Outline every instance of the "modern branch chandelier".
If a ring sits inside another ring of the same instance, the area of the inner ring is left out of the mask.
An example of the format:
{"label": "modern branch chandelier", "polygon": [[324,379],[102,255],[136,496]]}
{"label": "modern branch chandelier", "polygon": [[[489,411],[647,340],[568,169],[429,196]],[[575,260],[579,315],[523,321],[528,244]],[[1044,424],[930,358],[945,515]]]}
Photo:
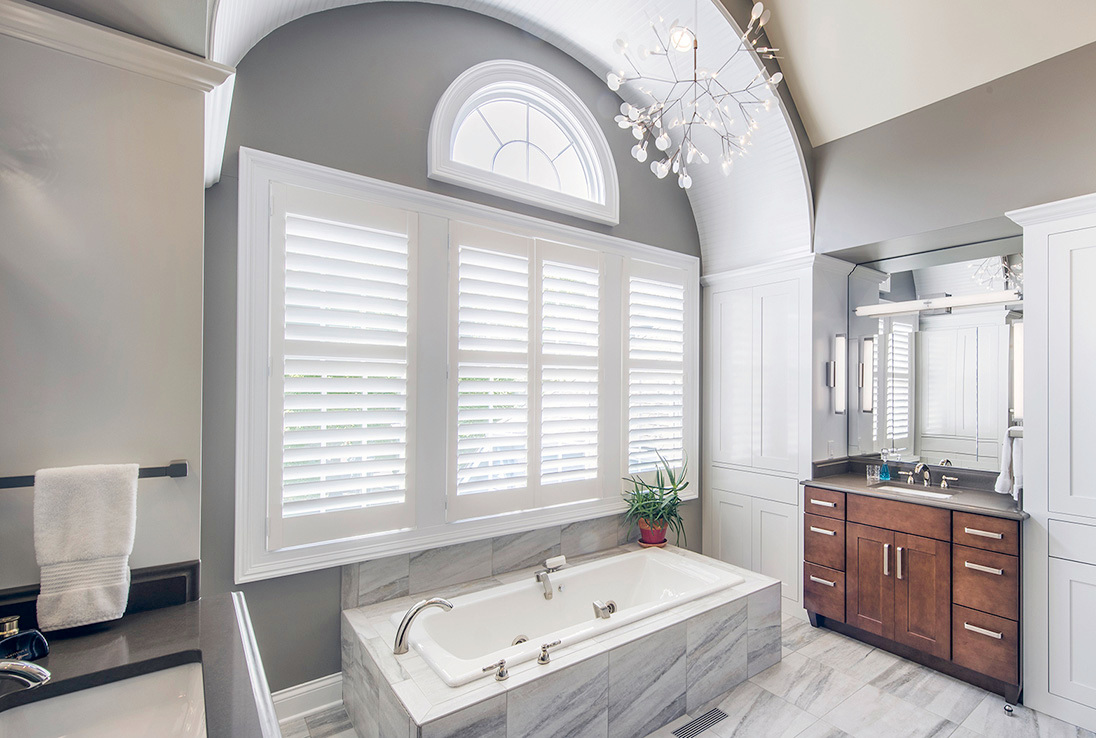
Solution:
{"label": "modern branch chandelier", "polygon": [[[753,6],[749,24],[740,37],[737,49],[714,71],[699,67],[697,61],[698,44],[696,31],[676,21],[666,28],[660,20],[649,25],[656,41],[653,46],[641,45],[634,49],[622,38],[616,40],[614,46],[631,68],[611,71],[605,76],[609,89],[616,92],[626,83],[635,83],[637,89],[654,101],[642,108],[624,101],[615,120],[622,129],[630,129],[637,142],[631,149],[632,156],[641,163],[648,159],[648,148],[652,143],[657,153],[650,170],[660,179],[672,172],[678,175],[678,186],[687,190],[693,183],[687,168],[695,162],[708,163],[711,159],[699,147],[694,137],[696,127],[709,128],[720,138],[722,173],[729,176],[735,158],[744,155],[758,126],[756,112],[771,109],[773,88],[783,79],[780,71],[770,76],[763,68],[743,87],[720,78],[739,54],[753,51],[763,59],[776,59],[779,49],[757,45],[771,13],[759,1]],[[679,75],[672,53],[692,53],[692,76]],[[668,71],[666,75],[644,73],[637,62],[646,62],[652,58],[663,58]],[[658,93],[649,88],[650,84],[660,89]]]}

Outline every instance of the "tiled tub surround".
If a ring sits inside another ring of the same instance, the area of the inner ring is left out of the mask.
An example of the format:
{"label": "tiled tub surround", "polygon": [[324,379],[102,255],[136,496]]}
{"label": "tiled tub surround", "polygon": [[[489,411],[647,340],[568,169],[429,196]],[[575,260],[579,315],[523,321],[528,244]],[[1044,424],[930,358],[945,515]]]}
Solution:
{"label": "tiled tub surround", "polygon": [[[780,660],[780,598],[778,581],[680,549],[671,549],[686,557],[742,576],[743,583],[555,651],[548,666],[529,661],[511,668],[509,679],[499,683],[489,675],[459,687],[449,687],[415,651],[396,657],[392,652],[395,630],[390,617],[404,611],[422,597],[411,596],[342,612],[343,685],[345,706],[361,738],[433,738],[437,736],[551,738],[643,735],[699,707]],[[533,578],[535,567],[428,593],[434,596],[451,596]],[[625,546],[588,556],[588,560],[634,552],[635,546]]]}

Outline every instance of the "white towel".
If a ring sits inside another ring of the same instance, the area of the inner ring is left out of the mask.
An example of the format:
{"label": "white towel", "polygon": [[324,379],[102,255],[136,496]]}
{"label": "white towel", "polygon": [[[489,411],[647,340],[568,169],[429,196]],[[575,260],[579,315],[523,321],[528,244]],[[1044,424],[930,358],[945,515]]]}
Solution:
{"label": "white towel", "polygon": [[1012,458],[1012,469],[1013,485],[1011,491],[1012,497],[1018,501],[1023,487],[1023,438],[1013,439]]}
{"label": "white towel", "polygon": [[41,590],[37,603],[38,628],[48,631],[117,619],[124,613],[128,600],[130,577],[128,559],[133,547],[136,519],[137,464],[82,466],[39,470],[35,476],[34,507],[34,534],[36,558],[41,570]]}
{"label": "white towel", "polygon": [[1023,483],[1022,464],[1022,438],[1013,438],[1008,431],[1022,428],[1020,425],[1008,429],[1002,442],[1001,457],[1001,466],[999,475],[995,483],[995,491],[1000,494],[1007,494],[1018,500]]}

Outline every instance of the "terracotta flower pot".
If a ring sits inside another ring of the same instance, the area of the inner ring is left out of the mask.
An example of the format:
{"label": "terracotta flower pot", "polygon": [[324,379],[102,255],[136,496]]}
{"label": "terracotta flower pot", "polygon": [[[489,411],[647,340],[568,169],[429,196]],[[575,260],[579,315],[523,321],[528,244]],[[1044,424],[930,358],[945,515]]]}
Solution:
{"label": "terracotta flower pot", "polygon": [[640,519],[638,522],[640,533],[640,545],[643,547],[661,547],[666,545],[666,533],[667,527],[664,523],[661,527],[653,527],[644,519]]}

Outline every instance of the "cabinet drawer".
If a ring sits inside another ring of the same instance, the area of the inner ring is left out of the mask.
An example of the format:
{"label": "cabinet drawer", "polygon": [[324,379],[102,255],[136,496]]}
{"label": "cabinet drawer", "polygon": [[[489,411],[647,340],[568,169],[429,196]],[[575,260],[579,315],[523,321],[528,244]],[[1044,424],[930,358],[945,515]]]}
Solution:
{"label": "cabinet drawer", "polygon": [[1019,556],[1019,522],[990,516],[953,512],[953,543],[1015,556]]}
{"label": "cabinet drawer", "polygon": [[846,493],[809,487],[804,487],[804,512],[842,520],[845,520],[846,500]]}
{"label": "cabinet drawer", "polygon": [[945,509],[910,503],[850,494],[847,497],[847,520],[853,522],[879,528],[907,533],[913,535],[947,541],[951,539],[951,512]]}
{"label": "cabinet drawer", "polygon": [[806,561],[841,571],[845,571],[845,522],[810,514],[804,514],[804,557]]}
{"label": "cabinet drawer", "polygon": [[1019,620],[1019,561],[1018,557],[953,544],[952,553],[952,578],[954,603],[1012,620]]}
{"label": "cabinet drawer", "polygon": [[842,622],[845,620],[845,573],[804,561],[803,585],[804,597],[804,607],[811,612]]}
{"label": "cabinet drawer", "polygon": [[1015,622],[954,604],[952,614],[952,662],[1010,684],[1018,684],[1019,660],[1019,625]]}

